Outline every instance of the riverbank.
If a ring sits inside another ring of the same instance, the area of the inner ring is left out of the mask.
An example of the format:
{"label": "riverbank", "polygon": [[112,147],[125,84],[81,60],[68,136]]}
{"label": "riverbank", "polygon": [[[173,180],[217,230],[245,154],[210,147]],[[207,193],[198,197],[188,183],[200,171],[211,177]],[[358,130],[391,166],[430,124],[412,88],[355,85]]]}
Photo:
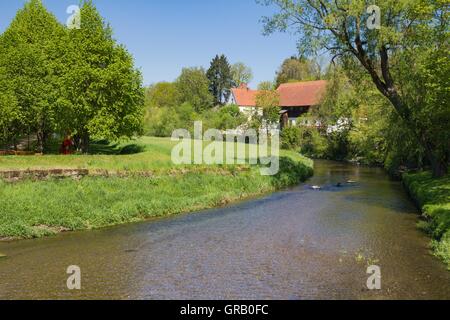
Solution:
{"label": "riverbank", "polygon": [[[292,152],[283,151],[280,157],[280,172],[274,176],[262,176],[258,166],[241,165],[229,166],[174,166],[171,161],[171,149],[174,144],[169,139],[144,138],[137,142],[144,151],[130,155],[50,156],[14,157],[0,158],[0,170],[22,169],[33,170],[51,169],[52,167],[85,169],[94,174],[76,178],[63,178],[27,179],[14,182],[0,181],[0,239],[6,240],[43,237],[62,232],[95,229],[126,223],[142,221],[151,218],[201,210],[220,206],[272,192],[295,184],[311,176],[313,172],[312,161]],[[108,170],[108,175],[97,175],[104,170]]]}
{"label": "riverbank", "polygon": [[448,175],[439,179],[434,179],[430,173],[426,173],[409,174],[405,174],[403,180],[405,186],[412,197],[422,209],[423,217],[423,221],[419,222],[419,227],[426,232],[433,238],[432,247],[436,255],[442,259],[450,267],[450,176]]}

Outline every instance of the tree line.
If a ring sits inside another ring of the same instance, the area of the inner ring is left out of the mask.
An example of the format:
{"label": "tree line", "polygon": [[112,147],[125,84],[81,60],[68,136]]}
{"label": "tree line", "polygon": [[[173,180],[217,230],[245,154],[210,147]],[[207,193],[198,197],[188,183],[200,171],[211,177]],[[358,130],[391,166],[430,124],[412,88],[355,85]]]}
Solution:
{"label": "tree line", "polygon": [[21,139],[35,137],[37,152],[44,152],[53,135],[72,135],[79,149],[87,153],[91,138],[119,139],[142,133],[144,109],[144,92],[141,73],[134,67],[133,58],[127,50],[113,39],[112,28],[105,22],[96,9],[91,0],[82,1],[79,18],[80,28],[68,28],[60,23],[43,5],[40,0],[30,0],[20,9],[7,29],[0,37],[0,144],[16,148]]}
{"label": "tree line", "polygon": [[174,130],[179,128],[192,129],[194,121],[204,121],[204,128],[233,129],[245,123],[245,117],[240,114],[238,106],[233,105],[225,106],[229,102],[232,88],[251,81],[253,76],[251,69],[242,63],[230,64],[224,55],[216,55],[212,60],[208,71],[200,67],[191,67],[183,68],[177,79],[172,82],[161,82],[151,85],[146,89],[145,102],[146,113],[145,118],[145,134],[155,136],[166,137],[170,136]]}
{"label": "tree line", "polygon": [[[290,30],[299,36],[298,46],[303,54],[329,53],[337,67],[337,71],[349,81],[341,81],[340,90],[331,89],[336,95],[329,97],[333,107],[327,113],[335,116],[342,112],[355,114],[363,111],[359,108],[365,104],[365,116],[358,119],[368,119],[354,126],[355,139],[360,141],[357,152],[368,154],[363,141],[371,138],[372,153],[382,153],[383,162],[396,161],[400,164],[408,164],[420,168],[430,165],[435,178],[447,174],[450,157],[450,84],[449,7],[447,1],[421,0],[393,1],[387,0],[377,1],[380,24],[378,28],[371,28],[374,17],[367,13],[367,0],[342,1],[338,0],[258,0],[261,4],[277,7],[275,15],[263,18],[266,34]],[[375,101],[374,105],[367,105],[367,101]],[[364,130],[369,130],[371,134],[365,135]],[[378,130],[383,127],[391,130]],[[338,85],[339,81],[334,81],[334,85]]]}

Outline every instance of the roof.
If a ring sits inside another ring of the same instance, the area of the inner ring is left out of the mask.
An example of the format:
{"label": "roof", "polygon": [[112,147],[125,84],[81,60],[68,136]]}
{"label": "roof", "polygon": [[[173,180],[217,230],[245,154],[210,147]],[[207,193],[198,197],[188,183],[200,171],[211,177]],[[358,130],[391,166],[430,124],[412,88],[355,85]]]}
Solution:
{"label": "roof", "polygon": [[[277,90],[280,94],[280,101],[281,107],[306,107],[318,105],[324,94],[326,89],[327,81],[323,80],[315,81],[281,84]],[[233,96],[237,105],[245,107],[256,107],[256,97],[259,92],[258,90],[252,90],[248,88],[246,84],[242,84],[239,88],[232,89]]]}
{"label": "roof", "polygon": [[237,105],[245,107],[255,107],[256,105],[256,97],[259,91],[257,90],[252,90],[247,87],[248,86],[244,84],[239,87],[240,88],[235,88],[231,89],[233,95]]}
{"label": "roof", "polygon": [[319,104],[326,90],[327,82],[328,81],[322,80],[318,81],[302,82],[293,83],[281,84],[277,90],[280,94],[280,103],[282,107],[299,107],[314,106]]}

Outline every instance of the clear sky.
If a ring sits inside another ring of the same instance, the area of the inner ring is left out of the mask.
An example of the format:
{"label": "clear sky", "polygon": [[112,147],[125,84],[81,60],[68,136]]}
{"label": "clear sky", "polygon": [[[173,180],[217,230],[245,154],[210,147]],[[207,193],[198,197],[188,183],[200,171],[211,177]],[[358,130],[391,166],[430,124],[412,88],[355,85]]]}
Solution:
{"label": "clear sky", "polygon": [[[93,0],[101,14],[113,27],[114,37],[128,48],[135,58],[137,67],[143,71],[145,85],[160,81],[173,81],[180,73],[182,67],[198,66],[208,67],[211,60],[216,54],[225,54],[231,63],[243,62],[252,68],[254,75],[252,86],[256,86],[259,82],[274,79],[276,71],[284,59],[297,53],[295,38],[289,34],[275,34],[267,37],[262,35],[262,25],[259,21],[262,16],[269,15],[273,9],[261,6],[254,0]],[[23,6],[26,0],[0,0],[0,33],[5,30],[19,8]],[[78,0],[42,0],[45,5],[60,21],[65,22],[69,16],[66,12],[68,5],[79,4]]]}

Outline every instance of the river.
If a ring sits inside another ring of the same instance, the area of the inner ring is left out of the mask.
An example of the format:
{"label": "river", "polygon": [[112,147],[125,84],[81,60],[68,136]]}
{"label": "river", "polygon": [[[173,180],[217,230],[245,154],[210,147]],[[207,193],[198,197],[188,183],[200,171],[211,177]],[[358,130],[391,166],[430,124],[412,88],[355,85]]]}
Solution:
{"label": "river", "polygon": [[[237,204],[224,208],[93,231],[62,234],[51,238],[0,243],[0,252],[8,256],[0,259],[0,299],[450,299],[450,272],[429,251],[429,239],[417,229],[418,211],[408,198],[400,183],[391,181],[382,170],[332,162],[317,161],[315,171],[315,176],[305,184],[259,199]],[[381,290],[368,290],[367,285],[367,269],[368,265],[378,265],[381,271]],[[81,290],[68,290],[66,269],[73,264],[81,268]],[[322,190],[311,190],[312,185],[324,186]],[[349,180],[354,180],[356,184],[345,184]]]}

